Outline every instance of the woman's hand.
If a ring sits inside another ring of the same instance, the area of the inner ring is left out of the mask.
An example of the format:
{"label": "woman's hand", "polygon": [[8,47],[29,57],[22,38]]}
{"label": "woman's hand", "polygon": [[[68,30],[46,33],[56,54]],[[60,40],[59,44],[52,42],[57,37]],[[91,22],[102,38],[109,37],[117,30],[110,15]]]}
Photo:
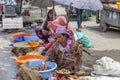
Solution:
{"label": "woman's hand", "polygon": [[49,31],[43,29],[42,32],[43,35],[49,35]]}
{"label": "woman's hand", "polygon": [[46,61],[48,60],[48,56],[45,56],[44,60],[42,62],[41,70],[46,70],[47,69],[45,65]]}
{"label": "woman's hand", "polygon": [[38,37],[41,38],[43,36],[39,34],[38,33]]}
{"label": "woman's hand", "polygon": [[42,65],[40,69],[40,70],[44,71],[42,70],[46,70],[45,62],[43,60]]}
{"label": "woman's hand", "polygon": [[73,42],[72,49],[72,53],[75,55],[77,55],[81,53],[80,44],[78,40],[77,40]]}
{"label": "woman's hand", "polygon": [[75,50],[74,49],[73,54],[76,55],[80,54],[80,50]]}

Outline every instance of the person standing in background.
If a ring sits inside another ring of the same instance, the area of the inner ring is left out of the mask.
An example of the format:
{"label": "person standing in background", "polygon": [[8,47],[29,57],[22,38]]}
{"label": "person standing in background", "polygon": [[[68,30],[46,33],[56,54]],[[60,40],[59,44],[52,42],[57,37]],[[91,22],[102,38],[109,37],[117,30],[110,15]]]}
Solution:
{"label": "person standing in background", "polygon": [[82,27],[81,23],[82,25],[82,11],[84,10],[76,8],[77,21],[77,26],[79,27],[75,30],[81,32]]}

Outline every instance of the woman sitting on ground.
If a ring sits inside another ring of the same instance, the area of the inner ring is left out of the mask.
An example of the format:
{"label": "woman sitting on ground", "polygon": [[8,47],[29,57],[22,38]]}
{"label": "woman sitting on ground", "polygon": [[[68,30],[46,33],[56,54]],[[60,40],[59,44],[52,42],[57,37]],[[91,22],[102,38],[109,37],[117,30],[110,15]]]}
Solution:
{"label": "woman sitting on ground", "polygon": [[82,53],[81,46],[79,42],[80,41],[75,41],[75,40],[70,38],[70,34],[66,28],[63,28],[61,25],[61,27],[56,29],[56,35],[55,33],[56,38],[56,42],[53,44],[54,45],[50,47],[46,53],[45,57],[42,63],[42,69],[46,68],[45,67],[45,62],[48,61],[53,61],[57,63],[59,69],[60,68],[64,68],[69,70],[73,72],[75,72],[79,71],[82,63]]}
{"label": "woman sitting on ground", "polygon": [[35,28],[35,32],[38,38],[42,39],[45,43],[49,41],[48,40],[49,36],[50,36],[48,26],[47,28],[48,24],[48,21],[52,21],[53,19],[53,9],[50,9],[47,14],[47,16],[45,20],[41,26],[41,28],[37,28],[39,27]]}

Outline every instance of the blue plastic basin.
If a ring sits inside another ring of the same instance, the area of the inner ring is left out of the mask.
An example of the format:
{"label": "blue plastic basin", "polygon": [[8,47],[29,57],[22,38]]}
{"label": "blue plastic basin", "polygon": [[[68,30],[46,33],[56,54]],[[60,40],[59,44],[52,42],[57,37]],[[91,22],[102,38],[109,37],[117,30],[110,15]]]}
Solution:
{"label": "blue plastic basin", "polygon": [[27,42],[31,41],[38,42],[38,40],[39,40],[37,36],[22,36],[20,37],[19,37],[15,39],[14,38],[14,42],[20,42],[24,41]]}
{"label": "blue plastic basin", "polygon": [[[48,79],[50,76],[51,75],[52,75],[57,67],[57,64],[55,62],[47,61],[46,63],[46,67],[47,67],[51,68],[49,70],[39,71],[39,72],[42,76],[44,79]],[[42,60],[37,60],[33,61],[30,61],[29,64],[29,68],[36,68],[41,67],[42,63]]]}

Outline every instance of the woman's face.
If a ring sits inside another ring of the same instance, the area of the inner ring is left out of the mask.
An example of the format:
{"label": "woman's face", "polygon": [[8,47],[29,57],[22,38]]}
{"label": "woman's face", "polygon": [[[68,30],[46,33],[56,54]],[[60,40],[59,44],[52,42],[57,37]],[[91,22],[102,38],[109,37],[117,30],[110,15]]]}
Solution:
{"label": "woman's face", "polygon": [[57,41],[61,43],[65,43],[67,40],[67,36],[65,35],[60,34],[56,34]]}
{"label": "woman's face", "polygon": [[48,15],[50,17],[48,18],[53,18],[53,11],[51,10]]}

